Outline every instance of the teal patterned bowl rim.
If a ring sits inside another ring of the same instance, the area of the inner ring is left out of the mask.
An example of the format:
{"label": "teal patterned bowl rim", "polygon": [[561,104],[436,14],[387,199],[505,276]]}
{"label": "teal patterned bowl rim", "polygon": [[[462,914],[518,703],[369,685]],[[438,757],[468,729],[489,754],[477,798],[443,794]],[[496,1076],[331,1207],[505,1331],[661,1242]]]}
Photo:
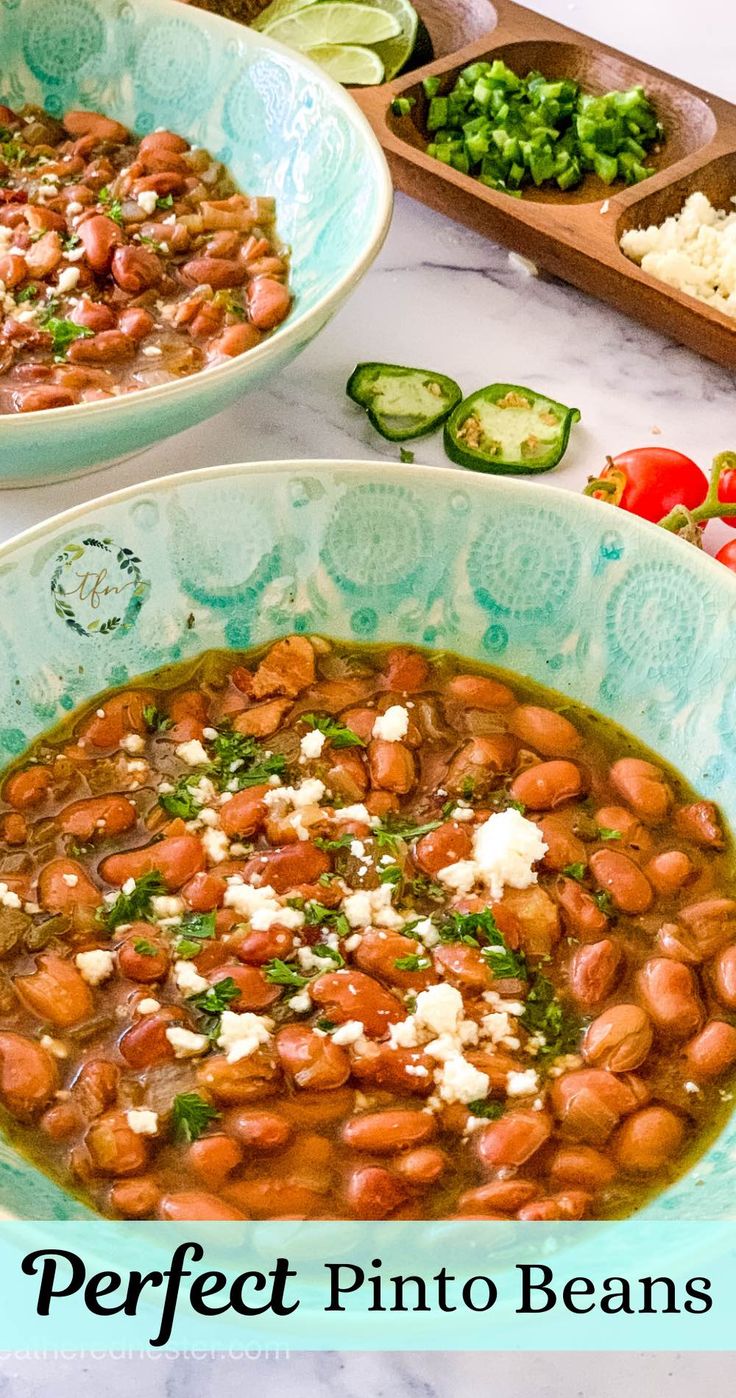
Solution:
{"label": "teal patterned bowl rim", "polygon": [[[733,829],[736,825],[736,660],[736,579],[716,561],[646,521],[556,486],[431,466],[338,460],[237,463],[162,477],[89,500],[35,526],[0,546],[0,641],[7,663],[0,677],[0,767],[76,705],[106,687],[218,645],[238,649],[299,629],[339,637],[419,643],[458,652],[532,678],[609,716],[680,769],[703,795],[718,800]],[[733,1117],[700,1158],[640,1212],[643,1219],[734,1217],[736,1122]],[[80,596],[68,592],[59,609],[58,579],[75,545],[105,549],[110,573],[122,568],[132,597],[124,616],[80,626]],[[0,1208],[11,1216],[80,1217],[85,1209],[0,1139]],[[23,627],[9,628],[7,616],[23,616]]]}
{"label": "teal patterned bowl rim", "polygon": [[[195,376],[200,385],[204,379],[215,394],[219,385],[225,388],[244,376],[244,370],[249,369],[260,379],[269,371],[272,362],[278,364],[297,353],[321,327],[363,277],[383,245],[390,225],[393,205],[393,187],[386,159],[368,120],[348,92],[305,55],[249,27],[194,7],[185,9],[180,0],[125,0],[125,8],[153,18],[156,14],[193,17],[196,26],[218,41],[223,50],[236,41],[239,46],[281,58],[287,65],[328,93],[332,106],[341,112],[351,128],[360,135],[363,156],[369,160],[374,184],[374,200],[362,232],[362,250],[340,277],[301,313],[298,304],[283,323],[259,345],[244,354],[202,370]],[[71,418],[83,429],[111,412],[115,417],[115,430],[125,431],[127,416],[134,416],[146,406],[163,407],[177,402],[192,392],[192,376],[153,386],[113,399],[87,402],[25,414],[4,414],[0,420],[3,451],[12,452],[13,437],[31,437],[53,421],[68,427]],[[279,222],[277,206],[276,225],[278,233]]]}

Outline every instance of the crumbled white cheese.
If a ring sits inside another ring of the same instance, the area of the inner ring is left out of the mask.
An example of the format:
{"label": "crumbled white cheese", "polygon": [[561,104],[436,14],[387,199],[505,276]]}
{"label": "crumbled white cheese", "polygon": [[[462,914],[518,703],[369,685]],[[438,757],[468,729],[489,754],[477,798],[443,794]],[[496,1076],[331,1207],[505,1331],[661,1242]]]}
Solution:
{"label": "crumbled white cheese", "polygon": [[155,190],[145,190],[138,193],[136,197],[139,206],[149,217],[153,214],[156,208],[158,196]]}
{"label": "crumbled white cheese", "polygon": [[22,905],[19,895],[9,889],[6,883],[0,881],[0,905],[9,908],[16,909],[20,909]]}
{"label": "crumbled white cheese", "polygon": [[357,890],[347,895],[343,900],[342,909],[351,927],[356,928],[364,928],[371,925],[386,928],[402,928],[405,920],[392,906],[394,887],[388,883],[371,890]]}
{"label": "crumbled white cheese", "polygon": [[303,735],[301,739],[300,746],[302,756],[307,760],[311,760],[319,758],[326,741],[326,735],[317,729],[312,729]]}
{"label": "crumbled white cheese", "polygon": [[445,1033],[456,1034],[463,1018],[464,1004],[462,995],[458,989],[446,983],[441,983],[429,987],[418,994],[414,1016],[414,1020],[418,1027],[427,1029],[438,1036]]}
{"label": "crumbled white cheese", "polygon": [[136,733],[128,733],[122,737],[120,746],[131,755],[141,754],[145,749],[145,741],[143,737]]}
{"label": "crumbled white cheese", "polygon": [[66,293],[72,290],[77,286],[80,276],[80,269],[76,267],[66,267],[59,274],[56,285],[56,290],[60,293]]}
{"label": "crumbled white cheese", "polygon": [[643,270],[658,280],[710,305],[728,316],[736,318],[736,211],[715,208],[703,191],[696,191],[688,197],[679,213],[666,218],[662,224],[626,230],[621,238],[621,247],[625,254],[640,264]]}
{"label": "crumbled white cheese", "polygon": [[230,843],[226,834],[221,830],[213,828],[205,828],[201,838],[203,847],[211,863],[219,863],[227,859],[230,847]]}
{"label": "crumbled white cheese", "polygon": [[283,905],[272,886],[266,885],[259,887],[233,880],[229,884],[224,896],[224,906],[232,908],[238,916],[248,920],[255,931],[267,931],[275,922],[288,929],[293,930],[304,925],[305,915],[298,909]]}
{"label": "crumbled white cheese", "polygon": [[69,887],[76,887],[78,884],[78,875],[75,873],[62,873],[62,881]]}
{"label": "crumbled white cheese", "polygon": [[466,1104],[486,1097],[490,1083],[489,1076],[471,1064],[460,1054],[454,1054],[445,1061],[441,1069],[435,1072],[435,1081],[439,1098],[446,1103],[458,1102]]}
{"label": "crumbled white cheese", "polygon": [[513,806],[502,812],[495,813],[475,829],[473,836],[473,857],[447,866],[439,871],[438,879],[457,892],[468,893],[477,883],[488,887],[491,898],[500,899],[506,886],[518,889],[527,888],[538,881],[534,864],[543,857],[548,848],[537,825],[523,816]]}
{"label": "crumbled white cheese", "polygon": [[336,968],[334,959],[328,956],[319,956],[309,945],[298,948],[297,957],[301,968],[305,973],[317,972],[317,973]]}
{"label": "crumbled white cheese", "polygon": [[131,877],[124,882],[121,887],[121,892],[127,896],[128,896],[134,892],[136,887],[136,880]]}
{"label": "crumbled white cheese", "polygon": [[135,1134],[150,1136],[156,1135],[158,1128],[158,1116],[155,1111],[144,1109],[131,1109],[126,1112],[126,1117],[128,1125]]}
{"label": "crumbled white cheese", "polygon": [[187,764],[194,767],[207,764],[209,760],[207,752],[201,742],[197,738],[180,744],[176,747],[176,755]]}
{"label": "crumbled white cheese", "polygon": [[344,1046],[353,1044],[363,1037],[364,1033],[364,1026],[362,1022],[357,1020],[348,1020],[338,1027],[331,1036],[333,1042],[339,1045]]}
{"label": "crumbled white cheese", "polygon": [[440,935],[431,917],[426,917],[418,921],[411,930],[411,935],[416,939],[422,942],[426,949],[430,949],[437,945],[440,941]]}
{"label": "crumbled white cheese", "polygon": [[104,949],[93,949],[88,951],[79,953],[75,956],[75,964],[83,979],[91,986],[98,986],[108,979],[113,975],[115,967],[115,958],[111,951]]}
{"label": "crumbled white cheese", "polygon": [[174,1025],[165,1030],[165,1037],[173,1049],[176,1057],[181,1058],[196,1056],[205,1052],[209,1046],[210,1041],[207,1035],[194,1032],[181,1026]]}
{"label": "crumbled white cheese", "polygon": [[135,1012],[139,1015],[143,1016],[157,1012],[161,1007],[160,1002],[152,997],[144,997],[135,1005]]}
{"label": "crumbled white cheese", "polygon": [[187,960],[176,960],[174,967],[174,977],[178,989],[184,994],[196,994],[209,989],[209,982],[199,974],[192,962]]}
{"label": "crumbled white cheese", "polygon": [[290,998],[289,1003],[289,1008],[298,1014],[309,1013],[312,1008],[312,1000],[307,988],[305,987]]}
{"label": "crumbled white cheese", "polygon": [[48,1034],[44,1034],[40,1040],[41,1046],[55,1058],[62,1060],[68,1057],[69,1050],[63,1042],[54,1038]]}
{"label": "crumbled white cheese", "polygon": [[508,1096],[524,1096],[531,1095],[537,1092],[539,1087],[539,1082],[537,1073],[532,1067],[524,1071],[512,1071],[507,1074],[506,1089]]}
{"label": "crumbled white cheese", "polygon": [[155,920],[166,920],[179,917],[184,911],[185,905],[182,899],[174,895],[156,895],[151,899],[152,912]]}
{"label": "crumbled white cheese", "polygon": [[302,809],[311,805],[318,805],[324,796],[326,788],[323,782],[315,778],[304,780],[297,786],[279,786],[266,793],[263,799],[265,804],[271,809],[287,808]]}
{"label": "crumbled white cheese", "polygon": [[222,1014],[217,1045],[226,1052],[228,1062],[232,1063],[251,1055],[262,1045],[269,1042],[274,1026],[272,1019],[251,1013],[238,1014],[226,1009]]}
{"label": "crumbled white cheese", "polygon": [[409,712],[403,705],[392,705],[381,715],[377,716],[373,725],[372,737],[390,742],[398,742],[407,735],[409,724]]}

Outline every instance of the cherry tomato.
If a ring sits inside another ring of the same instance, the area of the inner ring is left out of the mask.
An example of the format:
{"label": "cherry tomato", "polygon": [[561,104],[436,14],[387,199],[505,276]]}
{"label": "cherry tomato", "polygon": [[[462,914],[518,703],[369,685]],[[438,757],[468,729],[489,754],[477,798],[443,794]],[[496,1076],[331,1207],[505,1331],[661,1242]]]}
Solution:
{"label": "cherry tomato", "polygon": [[715,556],[716,560],[724,565],[732,571],[736,572],[736,540],[731,540],[723,546]]}
{"label": "cherry tomato", "polygon": [[612,459],[600,474],[600,479],[612,482],[616,489],[612,494],[592,491],[595,498],[605,499],[642,518],[657,523],[680,503],[693,510],[704,501],[708,487],[708,481],[701,469],[690,459],[676,451],[665,448],[645,447],[624,452]]}
{"label": "cherry tomato", "polygon": [[[727,469],[722,471],[719,479],[718,496],[719,501],[732,505],[736,505],[736,469]],[[736,528],[736,516],[722,518],[723,522],[731,528]]]}

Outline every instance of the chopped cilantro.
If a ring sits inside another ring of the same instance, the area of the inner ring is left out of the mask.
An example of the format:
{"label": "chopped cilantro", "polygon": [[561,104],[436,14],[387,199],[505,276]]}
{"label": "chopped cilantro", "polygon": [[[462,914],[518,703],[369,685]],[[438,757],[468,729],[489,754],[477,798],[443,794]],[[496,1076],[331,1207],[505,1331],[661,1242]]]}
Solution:
{"label": "chopped cilantro", "polygon": [[484,958],[497,979],[513,978],[526,979],[528,974],[524,955],[509,948],[497,925],[491,909],[486,908],[480,912],[467,914],[450,911],[443,919],[438,929],[441,941],[445,943],[457,942],[476,947],[480,947]]}
{"label": "chopped cilantro", "polygon": [[18,304],[28,302],[36,298],[39,294],[39,286],[35,283],[30,283],[18,293],[15,299]]}
{"label": "chopped cilantro", "polygon": [[[313,843],[319,848],[326,852],[334,852],[344,850],[349,850],[356,837],[346,833],[334,838],[316,837]],[[328,875],[324,875],[320,877],[320,882]]]}
{"label": "chopped cilantro", "polygon": [[216,919],[214,910],[209,912],[189,912],[182,918],[181,929],[188,935],[202,940],[214,938],[216,930]]}
{"label": "chopped cilantro", "polygon": [[172,192],[165,196],[158,196],[156,202],[156,209],[172,209],[174,201]]}
{"label": "chopped cilantro", "polygon": [[199,1139],[209,1124],[220,1117],[220,1112],[207,1102],[198,1093],[188,1092],[174,1096],[170,1124],[171,1133],[175,1141],[182,1143],[190,1143]]}
{"label": "chopped cilantro", "polygon": [[102,204],[105,215],[111,219],[119,225],[122,225],[122,203],[114,197],[108,186],[105,186],[99,190],[99,202]]}
{"label": "chopped cilantro", "polygon": [[216,292],[212,302],[226,313],[233,315],[238,319],[245,319],[246,315],[246,310],[243,304],[232,291],[221,290]]}
{"label": "chopped cilantro", "polygon": [[541,1035],[547,1041],[539,1047],[538,1058],[553,1058],[572,1051],[578,1047],[581,1028],[579,1021],[560,1003],[556,996],[555,988],[551,981],[541,973],[537,973],[532,982],[526,999],[524,1012],[519,1020],[529,1033]]}
{"label": "chopped cilantro", "polygon": [[195,819],[201,808],[201,803],[196,802],[192,788],[192,784],[196,785],[200,779],[199,774],[195,777],[186,774],[176,782],[172,791],[159,794],[158,803],[168,814],[186,820]]}
{"label": "chopped cilantro", "polygon": [[562,873],[566,876],[580,883],[584,882],[587,870],[586,865],[582,862],[576,862],[564,867]]}
{"label": "chopped cilantro", "polygon": [[281,754],[273,753],[266,755],[253,737],[228,730],[218,733],[212,744],[213,757],[208,767],[208,773],[221,789],[240,789],[268,782],[269,776],[282,774],[286,766],[286,758]]}
{"label": "chopped cilantro", "polygon": [[437,883],[422,875],[417,875],[408,885],[409,890],[415,898],[424,898],[434,902],[444,902],[447,892]]}
{"label": "chopped cilantro", "polygon": [[394,961],[394,966],[398,971],[415,972],[422,971],[428,969],[432,963],[428,956],[419,954],[410,954],[399,958]]}
{"label": "chopped cilantro", "polygon": [[292,987],[299,989],[308,984],[309,977],[302,975],[293,967],[279,958],[274,958],[265,964],[262,969],[266,980],[270,983]]}
{"label": "chopped cilantro", "polygon": [[438,820],[430,821],[423,824],[415,824],[398,816],[393,816],[389,814],[386,818],[384,824],[374,832],[376,842],[379,847],[395,851],[397,840],[412,841],[436,829],[442,822]]}
{"label": "chopped cilantro", "polygon": [[599,827],[597,832],[600,839],[606,841],[610,841],[621,840],[622,836],[620,831],[612,828]]}
{"label": "chopped cilantro", "polygon": [[155,945],[143,938],[135,940],[133,944],[135,952],[146,957],[152,957],[157,955],[159,950]]}
{"label": "chopped cilantro", "polygon": [[415,461],[415,453],[407,448],[401,447],[400,450],[400,462],[410,464]]}
{"label": "chopped cilantro", "polygon": [[72,232],[65,237],[62,243],[63,251],[66,252],[71,251],[81,245],[81,236],[76,232]]}
{"label": "chopped cilantro", "polygon": [[468,1104],[467,1109],[472,1116],[489,1120],[498,1120],[503,1114],[505,1110],[505,1102],[491,1099],[476,1100]]}
{"label": "chopped cilantro", "polygon": [[396,885],[401,882],[402,876],[402,871],[398,865],[390,865],[379,868],[378,873],[379,883]]}
{"label": "chopped cilantro", "polygon": [[304,905],[305,921],[307,926],[321,926],[326,925],[330,927],[340,936],[349,936],[350,928],[345,914],[337,909],[332,909],[311,899]]}
{"label": "chopped cilantro", "polygon": [[315,1021],[315,1028],[319,1029],[322,1033],[328,1034],[334,1031],[338,1027],[336,1023],[323,1016]]}
{"label": "chopped cilantro", "polygon": [[613,916],[617,910],[610,894],[605,890],[598,890],[592,894],[594,900],[601,911],[607,916]]}
{"label": "chopped cilantro", "polygon": [[111,931],[119,926],[139,920],[144,920],[152,913],[152,901],[155,896],[163,895],[168,891],[159,871],[154,870],[136,879],[134,889],[128,894],[121,891],[111,905],[102,905],[97,914],[98,920]]}
{"label": "chopped cilantro", "polygon": [[148,732],[157,733],[168,731],[173,725],[172,720],[164,716],[155,705],[146,705],[143,709],[143,717]]}
{"label": "chopped cilantro", "polygon": [[336,949],[325,943],[319,943],[314,945],[311,949],[313,955],[324,959],[328,959],[334,963],[338,970],[346,964],[341,953]]}
{"label": "chopped cilantro", "polygon": [[178,958],[182,960],[190,960],[196,957],[202,950],[201,943],[185,938],[183,938],[176,943],[175,951]]}
{"label": "chopped cilantro", "polygon": [[323,734],[335,749],[357,746],[365,747],[365,742],[353,730],[329,716],[315,713],[300,714],[300,721]]}
{"label": "chopped cilantro", "polygon": [[187,997],[187,1003],[199,1012],[207,1016],[220,1016],[229,1005],[240,996],[240,989],[232,977],[226,977],[210,986],[208,990],[196,993]]}
{"label": "chopped cilantro", "polygon": [[88,338],[93,335],[93,331],[68,319],[59,318],[50,314],[40,321],[40,327],[52,337],[52,351],[55,358],[60,359],[65,357],[70,345],[79,338]]}

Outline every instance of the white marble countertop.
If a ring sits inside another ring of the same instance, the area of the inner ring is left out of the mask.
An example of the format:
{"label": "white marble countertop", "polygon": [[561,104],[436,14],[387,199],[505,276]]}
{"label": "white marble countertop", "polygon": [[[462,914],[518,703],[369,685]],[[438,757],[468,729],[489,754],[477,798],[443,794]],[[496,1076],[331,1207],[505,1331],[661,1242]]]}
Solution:
{"label": "white marble countertop", "polygon": [[[222,415],[119,466],[58,486],[0,493],[0,539],[74,503],[166,472],[231,461],[292,457],[337,458],[395,456],[344,397],[344,383],[355,360],[365,358],[411,363],[426,361],[458,379],[466,391],[495,379],[528,384],[581,409],[583,417],[563,466],[548,481],[577,490],[609,453],[650,442],[679,448],[706,465],[718,450],[736,446],[735,377],[559,284],[529,277],[512,267],[507,252],[399,196],[392,229],[377,264],[337,319],[280,379]],[[652,1355],[582,1356],[548,1355],[387,1355],[157,1356],[106,1358],[87,1356],[0,1355],[0,1398],[39,1398],[52,1386],[57,1398],[96,1394],[102,1383],[108,1398],[125,1398],[134,1389],[149,1398],[235,1398],[256,1382],[263,1398],[325,1393],[340,1398],[369,1392],[377,1398],[445,1398],[492,1391],[497,1398],[613,1398],[623,1390],[682,1397],[696,1386],[719,1398],[731,1391],[728,1356]],[[736,75],[733,58],[734,0],[626,0],[534,0],[534,8],[735,101]],[[439,438],[420,445],[416,458],[433,464],[444,460]]]}

